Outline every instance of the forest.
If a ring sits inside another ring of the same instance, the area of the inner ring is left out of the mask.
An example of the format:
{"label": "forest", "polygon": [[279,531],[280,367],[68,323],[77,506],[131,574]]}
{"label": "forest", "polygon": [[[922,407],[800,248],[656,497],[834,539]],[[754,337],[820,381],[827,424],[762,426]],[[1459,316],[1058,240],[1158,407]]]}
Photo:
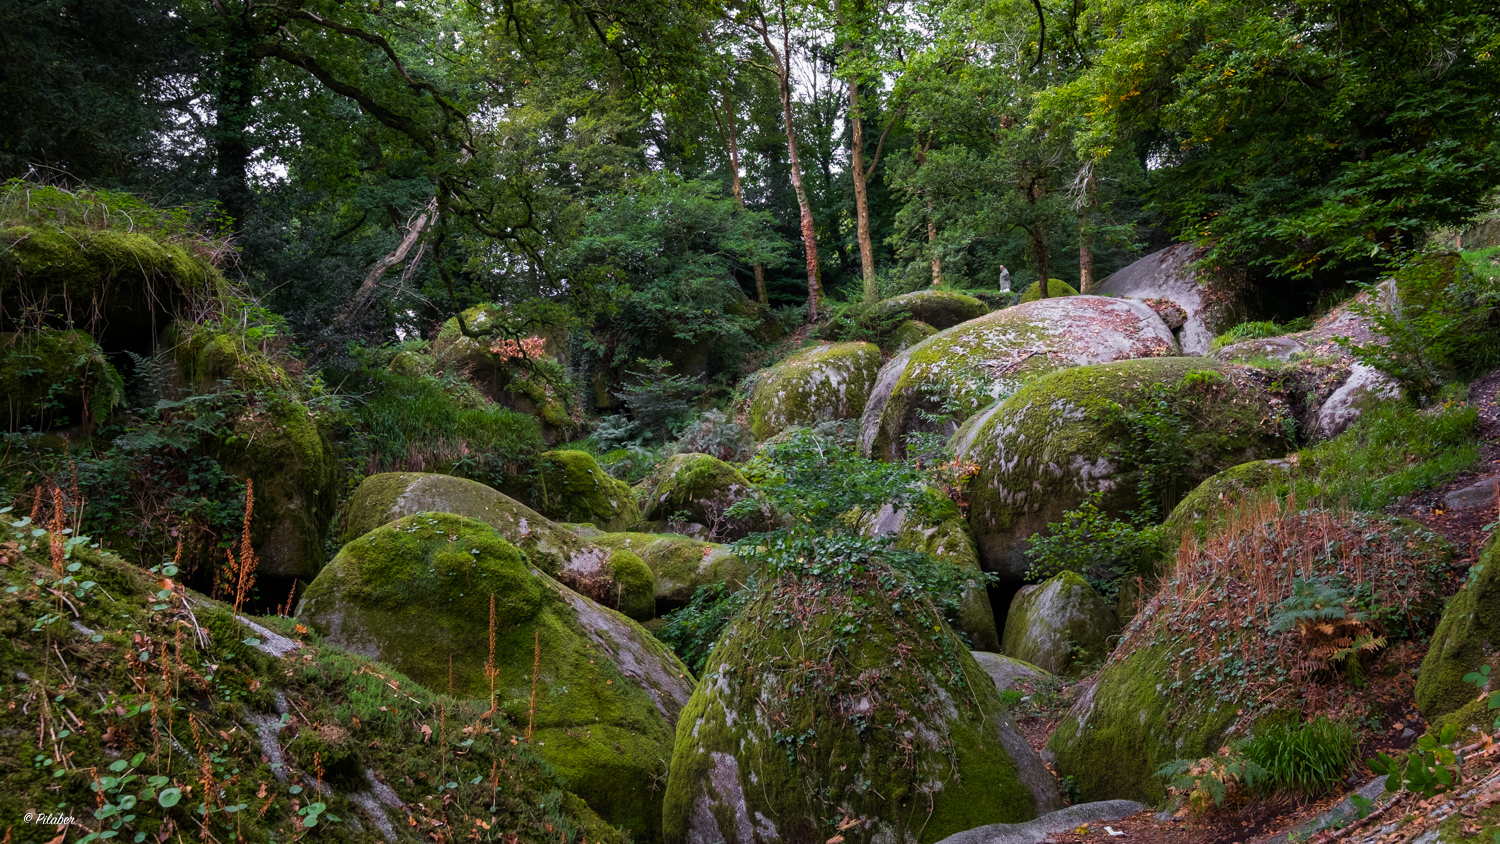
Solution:
{"label": "forest", "polygon": [[526,841],[565,844],[1002,844],[1500,841],[1500,698],[1490,686],[1500,649],[1500,2],[1481,0],[0,0],[0,699],[0,842]]}

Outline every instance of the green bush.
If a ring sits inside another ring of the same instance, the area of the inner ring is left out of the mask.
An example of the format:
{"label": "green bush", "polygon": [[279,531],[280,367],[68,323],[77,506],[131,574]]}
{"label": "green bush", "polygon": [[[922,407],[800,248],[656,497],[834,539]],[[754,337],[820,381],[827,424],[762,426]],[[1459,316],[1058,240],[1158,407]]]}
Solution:
{"label": "green bush", "polygon": [[1342,786],[1357,748],[1357,743],[1351,726],[1320,717],[1311,723],[1295,723],[1277,720],[1258,730],[1255,736],[1241,743],[1240,748],[1245,758],[1260,769],[1260,773],[1248,783],[1255,791],[1293,793],[1305,798],[1314,798]]}
{"label": "green bush", "polygon": [[1031,562],[1027,572],[1027,581],[1042,582],[1065,570],[1081,574],[1103,597],[1112,598],[1118,594],[1120,581],[1138,572],[1150,570],[1159,554],[1160,530],[1137,515],[1124,520],[1112,517],[1099,508],[1102,493],[1093,493],[1078,509],[1064,512],[1064,522],[1049,524],[1047,534],[1033,534],[1026,553]]}
{"label": "green bush", "polygon": [[1355,306],[1356,311],[1370,319],[1377,334],[1386,338],[1386,342],[1355,343],[1343,340],[1356,359],[1394,378],[1409,395],[1426,402],[1438,394],[1446,383],[1468,379],[1500,364],[1500,288],[1492,278],[1482,277],[1459,255],[1448,253],[1417,258],[1393,274],[1400,301],[1384,307],[1377,288],[1371,288],[1372,300]]}

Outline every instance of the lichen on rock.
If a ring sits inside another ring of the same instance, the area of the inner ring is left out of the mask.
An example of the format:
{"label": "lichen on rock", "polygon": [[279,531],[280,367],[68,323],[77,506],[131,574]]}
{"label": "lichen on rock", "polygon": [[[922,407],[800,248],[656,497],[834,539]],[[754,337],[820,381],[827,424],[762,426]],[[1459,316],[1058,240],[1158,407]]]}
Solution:
{"label": "lichen on rock", "polygon": [[[734,540],[753,533],[771,530],[778,523],[775,512],[740,472],[728,463],[706,454],[686,453],[674,455],[662,463],[643,484],[642,505],[644,519],[657,523],[657,530],[666,529],[703,539]],[[753,501],[749,515],[741,516],[726,515],[730,508],[743,500]]]}
{"label": "lichen on rock", "polygon": [[642,569],[628,563],[618,570],[611,565],[611,552],[582,538],[504,494],[475,481],[445,475],[416,473],[386,473],[367,477],[356,490],[345,510],[341,534],[347,543],[383,525],[418,512],[452,513],[487,523],[524,554],[530,564],[612,607],[642,612],[648,601],[654,602],[655,584],[644,579]]}
{"label": "lichen on rock", "polygon": [[607,820],[647,842],[659,838],[660,792],[651,787],[669,755],[678,714],[689,698],[692,682],[686,669],[665,647],[628,619],[573,592],[530,566],[525,556],[485,522],[446,513],[417,513],[384,525],[348,544],[308,588],[297,617],[333,644],[393,665],[414,679],[462,698],[490,700],[516,720],[530,725],[534,751],[555,765],[569,787]]}
{"label": "lichen on rock", "polygon": [[861,413],[882,361],[880,350],[874,344],[849,342],[816,346],[798,352],[758,375],[750,401],[749,415],[751,431],[757,439],[766,439],[788,428],[857,417]]}
{"label": "lichen on rock", "polygon": [[[1039,301],[997,311],[936,334],[893,356],[881,369],[861,417],[860,453],[885,460],[904,460],[908,434],[919,431],[952,434],[958,424],[1016,390],[1026,378],[1069,366],[1176,354],[1177,346],[1171,333],[1154,312],[1142,303],[1092,296],[1079,296]],[[935,422],[929,417],[949,415],[951,421]]]}
{"label": "lichen on rock", "polygon": [[[1151,506],[1166,511],[1197,482],[1219,470],[1260,457],[1283,455],[1289,448],[1283,403],[1255,381],[1252,371],[1204,359],[1159,358],[1065,369],[1029,383],[985,418],[959,456],[980,467],[968,486],[971,523],[985,568],[1015,580],[1023,579],[1030,564],[1025,554],[1030,538],[1098,492],[1102,511],[1116,515]],[[1143,490],[1155,500],[1143,500]]]}
{"label": "lichen on rock", "polygon": [[724,632],[679,723],[664,807],[664,826],[667,842],[825,841],[839,833],[840,820],[858,824],[864,839],[928,843],[982,824],[1030,819],[1062,805],[1055,781],[1015,728],[994,685],[931,607],[885,572],[869,570],[856,581],[835,584],[819,578],[782,575],[766,585]]}

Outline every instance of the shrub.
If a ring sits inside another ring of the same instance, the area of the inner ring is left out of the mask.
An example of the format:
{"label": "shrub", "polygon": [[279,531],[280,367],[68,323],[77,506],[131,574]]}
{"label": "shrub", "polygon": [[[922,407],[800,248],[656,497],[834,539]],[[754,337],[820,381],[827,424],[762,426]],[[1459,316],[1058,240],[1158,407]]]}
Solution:
{"label": "shrub", "polygon": [[1387,341],[1366,343],[1343,341],[1356,359],[1392,377],[1411,395],[1425,402],[1438,394],[1444,384],[1468,378],[1500,364],[1500,287],[1491,279],[1482,277],[1460,256],[1450,253],[1417,258],[1392,275],[1400,301],[1383,307],[1379,288],[1370,288],[1371,300],[1354,306],[1355,311],[1371,319],[1374,330]]}
{"label": "shrub", "polygon": [[1247,340],[1278,336],[1306,330],[1312,327],[1312,319],[1300,318],[1284,324],[1273,321],[1261,321],[1247,322],[1234,326],[1216,337],[1212,342],[1212,349],[1217,350],[1229,345]]}
{"label": "shrub", "polygon": [[660,358],[650,360],[642,358],[637,361],[641,368],[629,371],[626,376],[632,380],[615,393],[630,411],[632,419],[642,429],[645,436],[661,441],[668,439],[673,428],[683,424],[692,416],[694,399],[703,391],[703,386],[695,379],[668,373],[671,363]]}
{"label": "shrub", "polygon": [[719,410],[709,410],[697,416],[682,431],[675,444],[675,450],[680,453],[699,453],[708,454],[726,462],[740,463],[750,458],[754,449],[754,440],[748,428]]}
{"label": "shrub", "polygon": [[1033,534],[1026,553],[1031,562],[1027,572],[1027,581],[1042,582],[1063,571],[1079,573],[1102,595],[1110,599],[1118,593],[1121,580],[1152,567],[1159,552],[1159,529],[1138,515],[1118,520],[1099,508],[1102,493],[1093,493],[1078,509],[1065,512],[1063,522],[1049,524],[1047,534]]}
{"label": "shrub", "polygon": [[655,633],[656,637],[671,648],[695,676],[699,675],[722,632],[729,623],[758,591],[760,582],[752,575],[743,589],[733,590],[725,583],[699,586],[688,605],[663,616],[665,622]]}
{"label": "shrub", "polygon": [[1321,717],[1310,723],[1296,723],[1275,719],[1239,746],[1243,756],[1261,770],[1248,784],[1254,789],[1266,792],[1294,793],[1306,799],[1314,798],[1342,786],[1357,748],[1354,732],[1349,725]]}
{"label": "shrub", "polygon": [[1156,772],[1156,776],[1168,780],[1168,792],[1177,805],[1176,815],[1181,816],[1191,813],[1202,815],[1223,806],[1227,800],[1240,794],[1246,786],[1260,777],[1264,773],[1233,745],[1225,745],[1215,756],[1198,759],[1176,759],[1163,766]]}

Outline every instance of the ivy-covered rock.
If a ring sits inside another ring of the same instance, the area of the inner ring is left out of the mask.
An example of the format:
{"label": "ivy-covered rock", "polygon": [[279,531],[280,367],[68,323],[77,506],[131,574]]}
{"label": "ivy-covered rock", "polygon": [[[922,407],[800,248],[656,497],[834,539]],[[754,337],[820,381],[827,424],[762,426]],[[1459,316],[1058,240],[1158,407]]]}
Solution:
{"label": "ivy-covered rock", "polygon": [[[1500,535],[1496,535],[1471,569],[1466,583],[1447,603],[1419,672],[1415,691],[1418,710],[1430,722],[1452,715],[1474,702],[1480,690],[1475,684],[1464,682],[1464,676],[1488,666],[1492,673],[1484,679],[1484,690],[1494,692],[1500,670]],[[1475,708],[1480,718],[1471,717],[1460,719],[1471,723],[1489,716],[1482,724],[1488,729],[1494,720],[1485,704]]]}
{"label": "ivy-covered rock", "polygon": [[[1121,642],[1060,723],[1047,746],[1058,774],[1075,778],[1082,800],[1133,799],[1155,804],[1165,797],[1165,782],[1154,775],[1168,761],[1209,757],[1231,739],[1248,735],[1260,719],[1279,713],[1300,711],[1303,696],[1364,695],[1361,661],[1380,659],[1380,645],[1420,636],[1441,605],[1437,576],[1452,550],[1432,532],[1413,522],[1370,514],[1313,510],[1289,511],[1268,504],[1260,519],[1246,519],[1235,531],[1178,555],[1174,571],[1125,631]],[[1317,606],[1342,606],[1350,623],[1326,637],[1319,626],[1299,626],[1296,619],[1315,617]],[[1363,642],[1352,668],[1344,656],[1335,660],[1341,635]],[[1361,607],[1379,607],[1379,624],[1351,623],[1365,612]],[[1405,670],[1397,666],[1370,666],[1369,671]]]}
{"label": "ivy-covered rock", "polygon": [[559,521],[592,524],[604,531],[625,531],[641,521],[642,516],[634,492],[629,485],[608,475],[590,453],[574,450],[559,450],[542,453],[538,458],[535,478],[530,478],[508,490],[518,499],[549,518]]}
{"label": "ivy-covered rock", "polygon": [[345,546],[306,591],[297,618],[335,645],[392,665],[421,683],[450,690],[456,698],[489,700],[529,730],[533,750],[556,766],[569,787],[608,821],[646,842],[659,839],[660,793],[651,787],[670,755],[676,721],[693,688],[687,669],[660,643],[628,619],[577,594],[535,570],[522,553],[485,522],[446,513],[418,513],[377,528]]}
{"label": "ivy-covered rock", "polygon": [[[769,531],[776,526],[776,517],[772,507],[764,501],[740,472],[728,463],[706,454],[688,453],[675,455],[662,463],[644,483],[642,501],[644,519],[658,523],[658,529],[667,528],[698,538],[728,540],[738,539],[752,533]],[[729,508],[745,498],[757,502],[749,516],[733,517],[725,515]]]}
{"label": "ivy-covered rock", "polygon": [[1120,630],[1115,610],[1081,575],[1065,570],[1043,583],[1024,587],[1013,598],[1006,619],[1002,651],[1005,655],[1034,665],[1054,674],[1075,673],[1090,662],[1102,659],[1112,650],[1108,640]]}
{"label": "ivy-covered rock", "polygon": [[661,615],[687,605],[699,587],[726,583],[737,590],[751,573],[751,567],[723,545],[706,542],[674,534],[621,532],[617,533],[601,533],[589,537],[590,541],[604,548],[631,552],[644,561],[654,575],[656,610]]}
{"label": "ivy-covered rock", "polygon": [[[1068,366],[1176,354],[1175,339],[1158,316],[1143,303],[1092,296],[1079,296],[1040,301],[1001,310],[936,334],[896,355],[881,369],[861,417],[860,449],[863,454],[887,460],[904,459],[908,434],[919,431],[952,434],[958,424],[1016,390],[1025,378]],[[946,415],[951,421],[934,423],[926,417]]]}
{"label": "ivy-covered rock", "polygon": [[451,513],[486,522],[525,555],[530,564],[599,602],[645,620],[653,616],[655,585],[644,562],[624,556],[615,562],[613,553],[578,536],[504,494],[475,481],[444,475],[416,473],[386,473],[367,477],[356,490],[346,508],[341,534],[348,543],[376,528],[419,512]]}
{"label": "ivy-covered rock", "polygon": [[959,456],[979,466],[969,484],[970,520],[985,568],[1019,581],[1030,566],[1025,554],[1030,535],[1045,530],[1095,493],[1101,493],[1100,509],[1115,515],[1151,506],[1165,513],[1197,483],[1220,470],[1253,459],[1284,454],[1289,445],[1285,405],[1257,383],[1251,370],[1199,358],[1160,358],[1081,367],[1057,372],[1029,383],[985,418]]}
{"label": "ivy-covered rock", "polygon": [[993,681],[998,691],[1004,692],[1013,689],[1019,682],[1040,682],[1051,676],[1049,672],[1027,662],[997,653],[973,650],[972,655],[980,667]]}
{"label": "ivy-covered rock", "polygon": [[[1049,279],[1047,290],[1048,298],[1058,298],[1079,295],[1079,291],[1072,286],[1058,279]],[[1040,280],[1028,286],[1022,293],[1019,300],[1020,305],[1042,299]]]}
{"label": "ivy-covered rock", "polygon": [[253,481],[254,517],[250,526],[261,573],[311,579],[326,561],[325,540],[336,504],[338,465],[332,444],[285,367],[239,336],[180,323],[174,326],[175,362],[183,381],[196,393],[210,392],[226,381],[245,394],[248,402],[211,450],[224,471],[240,479]]}
{"label": "ivy-covered rock", "polygon": [[938,329],[924,322],[916,320],[907,320],[897,327],[887,347],[890,351],[899,352],[912,347],[938,332]]}
{"label": "ivy-covered rock", "polygon": [[785,575],[769,583],[731,623],[710,656],[701,681],[679,722],[664,806],[664,826],[667,842],[827,841],[838,834],[840,820],[857,821],[862,839],[930,844],[956,832],[990,823],[1027,820],[1062,805],[1055,781],[1016,729],[995,687],[932,609],[873,570],[845,584]]}
{"label": "ivy-covered rock", "polygon": [[5,429],[14,432],[27,427],[38,430],[70,425],[97,426],[124,400],[124,382],[96,342],[83,331],[42,328],[34,331],[0,334],[0,413],[4,414]]}
{"label": "ivy-covered rock", "polygon": [[990,307],[984,302],[974,297],[951,290],[927,289],[896,296],[882,301],[876,307],[877,317],[888,318],[901,314],[909,315],[910,319],[924,323],[940,330],[950,328],[961,323],[981,317],[990,312]]}
{"label": "ivy-covered rock", "polygon": [[966,636],[972,648],[986,652],[1000,648],[1000,638],[988,592],[977,576],[982,573],[974,541],[966,521],[952,501],[934,493],[928,496],[927,519],[907,510],[899,510],[887,505],[881,508],[869,522],[867,531],[873,536],[893,536],[895,548],[923,552],[936,559],[974,572],[976,579],[968,581],[961,599],[958,617],[949,619],[954,628]]}
{"label": "ivy-covered rock", "polygon": [[766,439],[788,428],[857,417],[862,410],[882,361],[880,350],[875,344],[850,342],[816,346],[796,353],[759,375],[751,396],[749,414],[751,431],[757,439]]}

